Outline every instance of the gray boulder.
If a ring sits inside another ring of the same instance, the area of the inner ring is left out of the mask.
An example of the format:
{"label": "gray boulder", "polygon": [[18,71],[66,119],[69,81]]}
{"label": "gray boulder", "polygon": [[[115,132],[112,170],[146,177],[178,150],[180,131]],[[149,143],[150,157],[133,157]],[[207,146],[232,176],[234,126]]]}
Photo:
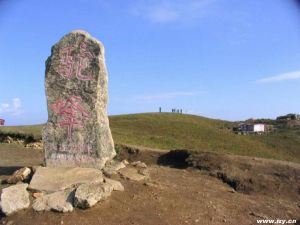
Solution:
{"label": "gray boulder", "polygon": [[21,183],[23,184],[17,184],[3,189],[2,192],[1,196],[0,207],[2,211],[5,215],[10,215],[20,210],[28,208],[30,204],[29,195],[28,191],[26,190],[29,184],[25,184]]}
{"label": "gray boulder", "polygon": [[61,191],[60,191],[45,195],[37,198],[34,202],[32,206],[35,211],[48,211],[52,210],[58,212],[64,212],[62,213],[74,211],[73,210],[73,206],[74,196],[75,189],[69,189]]}
{"label": "gray boulder", "polygon": [[83,184],[78,187],[75,193],[74,201],[74,205],[77,207],[85,209],[93,206],[98,202],[101,200],[104,200],[108,198],[113,190],[113,186],[109,183],[95,183],[91,184]]}

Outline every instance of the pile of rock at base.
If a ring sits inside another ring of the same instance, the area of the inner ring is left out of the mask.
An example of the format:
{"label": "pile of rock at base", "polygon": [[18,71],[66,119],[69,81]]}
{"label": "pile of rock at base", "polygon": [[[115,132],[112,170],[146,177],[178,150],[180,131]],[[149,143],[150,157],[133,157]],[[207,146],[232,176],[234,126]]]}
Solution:
{"label": "pile of rock at base", "polygon": [[[82,209],[90,208],[99,202],[104,201],[109,198],[113,191],[124,191],[124,187],[121,182],[115,179],[122,178],[135,181],[140,181],[149,178],[149,175],[146,164],[138,161],[130,164],[126,161],[121,162],[115,161],[109,161],[102,170],[92,168],[70,167],[39,167],[32,169],[25,167],[14,172],[5,182],[9,184],[15,184],[2,190],[0,201],[0,208],[3,213],[8,216],[20,210],[28,208],[32,205],[32,208],[36,211],[72,212],[75,207]],[[34,173],[29,184],[23,182],[29,181],[33,171]]]}

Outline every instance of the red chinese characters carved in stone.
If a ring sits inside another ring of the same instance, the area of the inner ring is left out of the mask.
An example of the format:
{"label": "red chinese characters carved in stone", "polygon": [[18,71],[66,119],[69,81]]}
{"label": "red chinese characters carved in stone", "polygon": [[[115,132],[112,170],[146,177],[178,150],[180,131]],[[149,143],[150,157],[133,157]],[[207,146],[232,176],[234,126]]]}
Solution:
{"label": "red chinese characters carved in stone", "polygon": [[77,96],[73,96],[71,97],[65,101],[60,99],[50,106],[50,107],[56,115],[60,116],[61,117],[58,121],[58,126],[63,128],[67,128],[68,134],[68,138],[72,140],[72,135],[73,129],[74,127],[83,128],[84,126],[84,121],[91,117],[90,113],[85,110],[81,105],[81,101],[82,101],[81,97]]}
{"label": "red chinese characters carved in stone", "polygon": [[81,72],[88,67],[92,59],[96,56],[88,50],[87,45],[84,41],[80,45],[79,51],[77,54],[73,54],[73,53],[76,48],[74,47],[67,47],[62,49],[59,54],[60,58],[60,63],[58,67],[57,72],[63,77],[69,79],[75,77],[80,80],[87,81],[92,79],[92,74],[89,74],[85,75]]}

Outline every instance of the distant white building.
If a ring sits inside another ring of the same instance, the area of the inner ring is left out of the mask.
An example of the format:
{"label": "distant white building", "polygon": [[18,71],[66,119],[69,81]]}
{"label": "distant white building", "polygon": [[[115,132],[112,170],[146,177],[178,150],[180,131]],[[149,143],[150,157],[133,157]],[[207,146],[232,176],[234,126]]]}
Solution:
{"label": "distant white building", "polygon": [[242,124],[241,126],[240,124],[239,130],[242,132],[249,132],[258,133],[262,133],[266,132],[266,125],[264,124]]}

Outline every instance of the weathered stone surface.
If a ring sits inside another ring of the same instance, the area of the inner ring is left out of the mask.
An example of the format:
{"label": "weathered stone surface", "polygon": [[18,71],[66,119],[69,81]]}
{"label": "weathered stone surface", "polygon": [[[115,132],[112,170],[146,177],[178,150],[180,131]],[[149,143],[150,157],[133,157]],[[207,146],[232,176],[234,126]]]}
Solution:
{"label": "weathered stone surface", "polygon": [[103,45],[84,31],[74,31],[64,36],[57,44],[52,47],[52,52],[46,63],[46,78],[45,82],[47,98],[48,112],[48,121],[42,132],[45,152],[45,161],[47,166],[76,166],[102,168],[107,160],[112,159],[115,155],[114,145],[110,129],[106,110],[108,97],[108,91],[107,84],[108,78],[105,63]]}
{"label": "weathered stone surface", "polygon": [[28,208],[30,204],[29,195],[28,191],[26,190],[28,186],[28,184],[17,184],[3,189],[2,191],[1,198],[0,207],[2,211],[5,215],[10,215],[17,211],[21,210],[22,209]]}
{"label": "weathered stone surface", "polygon": [[32,206],[35,211],[49,211],[51,210],[59,212],[69,212],[73,211],[73,207],[74,195],[75,189],[68,189],[66,190],[60,191],[45,195],[37,198],[34,202]]}
{"label": "weathered stone surface", "polygon": [[104,178],[104,182],[111,185],[112,186],[114,191],[124,191],[124,186],[121,184],[122,183],[116,180],[113,180],[108,178]]}
{"label": "weathered stone surface", "polygon": [[103,182],[103,178],[102,173],[100,170],[92,168],[82,168],[78,167],[72,168],[56,167],[38,167],[29,185],[29,189],[37,191],[54,192],[77,186],[80,184],[98,182]]}
{"label": "weathered stone surface", "polygon": [[15,184],[19,182],[21,182],[29,178],[29,177],[31,173],[31,169],[27,167],[23,167],[25,168],[22,168],[16,171],[8,178],[7,178],[6,182],[10,184]]}
{"label": "weathered stone surface", "polygon": [[32,195],[34,198],[39,198],[45,195],[44,194],[43,192],[33,192]]}
{"label": "weathered stone surface", "polygon": [[85,209],[85,208],[89,208],[93,206],[98,202],[101,200],[104,200],[111,195],[112,190],[113,192],[113,187],[114,186],[109,183],[96,183],[92,184],[83,184],[78,187],[75,193],[74,201],[74,205],[77,207]]}
{"label": "weathered stone surface", "polygon": [[113,174],[117,174],[117,171],[121,169],[126,167],[126,165],[122,162],[117,161],[113,160],[112,160],[108,162],[102,170],[104,174],[105,175],[109,177],[113,175]]}
{"label": "weathered stone surface", "polygon": [[144,170],[146,169],[140,170],[136,169],[138,168],[127,167],[120,170],[119,171],[119,175],[120,173],[121,177],[129,180],[140,181],[145,179],[149,177],[149,174],[146,174]]}

